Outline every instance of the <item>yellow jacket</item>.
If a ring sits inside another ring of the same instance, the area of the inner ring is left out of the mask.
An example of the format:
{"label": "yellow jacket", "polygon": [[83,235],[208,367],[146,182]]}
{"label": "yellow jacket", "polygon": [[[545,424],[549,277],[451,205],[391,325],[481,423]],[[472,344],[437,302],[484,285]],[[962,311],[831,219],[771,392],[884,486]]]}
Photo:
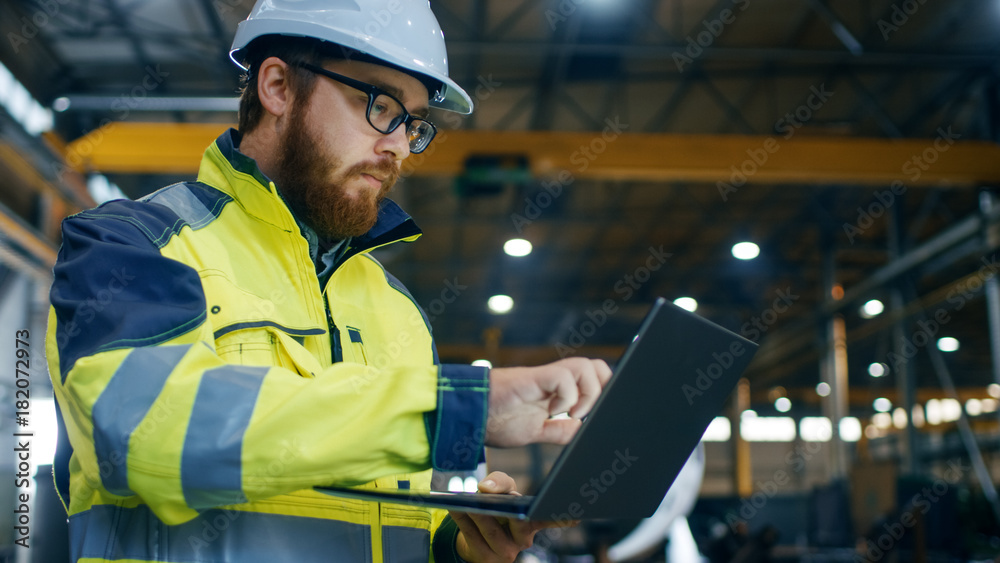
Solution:
{"label": "yellow jacket", "polygon": [[[322,288],[301,229],[275,189],[252,160],[238,152],[239,133],[229,130],[205,151],[197,182],[171,185],[138,202],[114,201],[66,219],[52,291],[46,354],[62,421],[73,450],[68,462],[71,549],[74,561],[428,561],[432,534],[446,518],[438,511],[333,498],[311,489],[320,484],[429,489],[431,470],[472,470],[482,457],[489,375],[482,367],[439,365],[427,319],[408,292],[367,251],[390,243],[416,240],[421,231],[393,202],[384,201],[376,227],[352,241]],[[434,541],[453,554],[454,526],[449,523]]]}

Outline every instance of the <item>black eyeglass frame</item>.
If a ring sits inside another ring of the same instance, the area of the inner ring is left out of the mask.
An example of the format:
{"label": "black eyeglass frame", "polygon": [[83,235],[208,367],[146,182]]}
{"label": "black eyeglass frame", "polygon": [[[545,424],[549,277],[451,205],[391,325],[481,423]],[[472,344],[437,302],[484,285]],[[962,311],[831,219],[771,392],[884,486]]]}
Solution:
{"label": "black eyeglass frame", "polygon": [[[426,123],[430,128],[430,134],[423,146],[417,150],[410,143],[410,153],[417,154],[424,152],[436,135],[437,130],[435,125],[428,120],[411,115],[406,109],[403,103],[391,94],[373,85],[339,74],[309,63],[299,63],[297,66],[326,77],[360,91],[368,95],[368,103],[365,115],[367,122],[378,132],[388,135],[395,131],[401,124],[405,124],[408,137],[411,124],[415,121]],[[380,129],[371,120],[371,113],[375,100],[382,95],[387,96],[398,104],[403,113],[391,121],[387,130]]]}

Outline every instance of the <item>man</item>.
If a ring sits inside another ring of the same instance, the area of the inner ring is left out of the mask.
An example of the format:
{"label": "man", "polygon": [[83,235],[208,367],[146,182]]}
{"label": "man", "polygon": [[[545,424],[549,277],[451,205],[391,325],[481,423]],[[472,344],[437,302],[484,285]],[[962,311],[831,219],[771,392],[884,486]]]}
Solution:
{"label": "man", "polygon": [[[568,441],[611,375],[605,362],[574,358],[535,368],[494,369],[438,364],[430,327],[409,293],[367,253],[378,246],[416,240],[420,230],[386,195],[409,153],[424,150],[436,131],[426,119],[429,106],[469,113],[472,101],[448,76],[440,30],[428,6],[415,2],[260,0],[237,33],[233,55],[248,71],[237,130],[224,133],[205,152],[197,181],[167,187],[137,202],[117,200],[67,219],[52,289],[47,355],[62,420],[72,446],[66,499],[73,561],[447,561],[510,561],[546,525],[333,498],[312,490],[316,485],[429,488],[431,470],[470,470],[483,459],[483,447]],[[517,493],[511,477],[495,472],[480,484],[480,491]],[[569,411],[570,421],[549,418]],[[365,26],[377,20],[377,34]]]}

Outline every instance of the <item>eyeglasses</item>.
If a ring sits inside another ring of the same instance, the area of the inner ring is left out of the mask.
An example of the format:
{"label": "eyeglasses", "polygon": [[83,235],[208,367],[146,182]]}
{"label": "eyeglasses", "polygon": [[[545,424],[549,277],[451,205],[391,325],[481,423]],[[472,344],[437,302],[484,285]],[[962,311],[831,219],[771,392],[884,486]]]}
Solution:
{"label": "eyeglasses", "polygon": [[410,152],[415,154],[423,152],[430,143],[436,134],[436,127],[429,121],[415,117],[408,113],[402,103],[392,95],[377,87],[325,69],[308,63],[300,63],[298,66],[341,83],[368,94],[367,120],[374,129],[384,134],[389,134],[396,130],[400,125],[404,124]]}

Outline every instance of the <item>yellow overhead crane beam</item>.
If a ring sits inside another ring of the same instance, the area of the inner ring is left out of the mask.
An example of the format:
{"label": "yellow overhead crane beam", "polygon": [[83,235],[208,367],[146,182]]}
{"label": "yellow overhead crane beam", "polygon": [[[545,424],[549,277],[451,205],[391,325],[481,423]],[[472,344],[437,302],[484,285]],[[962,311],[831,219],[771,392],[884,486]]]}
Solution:
{"label": "yellow overhead crane beam", "polygon": [[[746,183],[850,184],[884,186],[900,180],[905,186],[955,186],[968,187],[1000,183],[1000,144],[962,140],[943,127],[932,139],[887,139],[791,136],[684,135],[620,132],[610,124],[602,132],[481,131],[471,130],[442,131],[425,153],[411,156],[404,165],[404,173],[422,176],[460,176],[469,156],[522,155],[528,157],[533,175],[540,178],[597,179],[704,182],[715,185],[723,192]],[[226,128],[226,124],[192,124],[116,122],[76,140],[68,145],[67,162],[78,169],[114,173],[173,173],[195,175],[203,150]]]}

